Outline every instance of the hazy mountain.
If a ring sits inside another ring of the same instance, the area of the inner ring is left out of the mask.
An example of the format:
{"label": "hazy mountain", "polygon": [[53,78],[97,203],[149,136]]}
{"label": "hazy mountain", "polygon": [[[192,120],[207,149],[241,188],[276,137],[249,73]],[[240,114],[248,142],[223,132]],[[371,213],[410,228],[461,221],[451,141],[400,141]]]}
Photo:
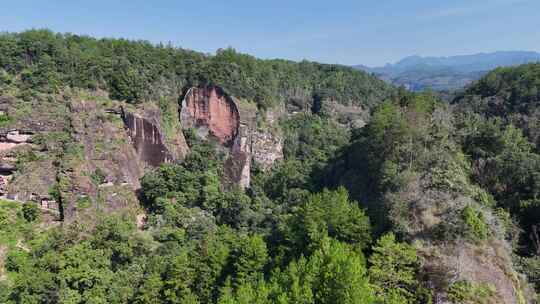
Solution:
{"label": "hazy mountain", "polygon": [[372,68],[361,65],[354,66],[356,68],[374,73],[383,79],[396,85],[402,85],[414,91],[420,91],[427,88],[431,88],[435,90],[451,90],[461,88],[485,75],[488,71],[498,67],[511,66],[540,61],[540,53],[524,51],[500,51],[500,52],[444,57],[433,57],[411,56],[405,58],[394,64],[388,64],[382,67],[376,67]]}

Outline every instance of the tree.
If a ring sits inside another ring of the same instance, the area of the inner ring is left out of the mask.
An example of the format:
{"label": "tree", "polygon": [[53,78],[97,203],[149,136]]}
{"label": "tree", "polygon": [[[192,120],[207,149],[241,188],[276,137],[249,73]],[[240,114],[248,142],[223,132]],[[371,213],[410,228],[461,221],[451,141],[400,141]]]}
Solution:
{"label": "tree", "polygon": [[390,233],[381,237],[373,248],[373,253],[369,259],[370,266],[369,271],[369,275],[379,299],[384,303],[394,304],[401,303],[416,303],[415,292],[419,286],[416,277],[416,273],[418,265],[418,258],[416,254],[416,250],[411,246],[407,244],[397,242],[394,234]]}
{"label": "tree", "polygon": [[367,277],[367,272],[363,255],[355,249],[349,245],[326,237],[317,249],[307,258],[301,257],[298,261],[293,261],[282,271],[276,267],[272,272],[267,282],[261,277],[241,282],[234,290],[227,281],[221,291],[221,295],[218,303],[228,304],[233,303],[301,303],[324,304],[338,303],[353,304],[369,304],[374,303],[375,297]]}
{"label": "tree", "polygon": [[367,247],[371,240],[369,219],[355,201],[350,201],[346,188],[340,187],[336,191],[324,190],[320,193],[312,194],[308,199],[296,212],[290,223],[286,227],[286,237],[292,241],[292,247],[296,250],[306,250],[310,253],[310,248],[317,248],[326,237],[331,237],[340,241],[354,245],[359,249],[363,249]]}
{"label": "tree", "polygon": [[253,235],[251,236],[242,236],[238,241],[232,254],[234,261],[233,265],[236,285],[256,280],[260,275],[264,267],[268,262],[268,256],[266,244],[260,235]]}

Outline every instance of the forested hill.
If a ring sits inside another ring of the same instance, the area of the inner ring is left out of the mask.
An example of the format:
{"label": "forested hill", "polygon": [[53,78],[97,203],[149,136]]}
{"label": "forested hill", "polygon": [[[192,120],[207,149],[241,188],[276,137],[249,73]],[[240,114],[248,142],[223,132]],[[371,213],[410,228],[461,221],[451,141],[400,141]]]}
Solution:
{"label": "forested hill", "polygon": [[193,51],[162,45],[154,45],[145,41],[132,41],[121,39],[96,39],[89,37],[70,34],[56,34],[46,30],[33,30],[20,33],[5,33],[0,35],[0,81],[10,81],[6,73],[19,75],[21,85],[47,92],[53,92],[64,86],[107,90],[112,98],[134,102],[146,100],[161,96],[178,94],[184,87],[211,84],[219,84],[235,96],[254,101],[261,107],[268,107],[284,101],[306,102],[314,97],[336,100],[345,104],[367,105],[371,106],[388,95],[390,87],[376,78],[348,67],[336,65],[327,65],[304,61],[299,63],[283,60],[262,60],[227,49],[218,50],[216,55],[209,55]]}
{"label": "forested hill", "polygon": [[40,31],[0,35],[0,303],[228,304],[346,303],[355,304],[533,304],[540,287],[540,154],[532,142],[538,97],[537,65],[494,71],[449,105],[430,92],[416,93],[391,87],[365,73],[340,66],[278,60],[261,60],[226,49],[210,55],[170,47],[117,39],[98,39]]}
{"label": "forested hill", "polygon": [[499,68],[492,71],[468,88],[464,93],[460,94],[455,98],[454,103],[458,104],[468,110],[490,117],[496,117],[520,127],[534,144],[535,143],[540,148],[540,63],[504,68]]}

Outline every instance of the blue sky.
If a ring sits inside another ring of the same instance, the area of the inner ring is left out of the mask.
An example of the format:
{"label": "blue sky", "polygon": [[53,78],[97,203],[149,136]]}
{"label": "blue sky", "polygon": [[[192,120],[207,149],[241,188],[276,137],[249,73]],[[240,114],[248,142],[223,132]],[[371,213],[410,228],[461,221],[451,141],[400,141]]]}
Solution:
{"label": "blue sky", "polygon": [[284,58],[296,60],[306,59],[329,63],[377,65],[396,61],[408,55],[422,55],[443,56],[502,50],[525,50],[540,51],[540,0],[358,0],[354,1],[330,0],[326,1],[314,0],[208,0],[204,1],[142,0],[93,0],[89,1],[73,0],[16,0],[3,2],[0,14],[0,30],[13,32],[33,28],[49,28],[55,31],[90,35],[100,37],[123,37],[133,39],[143,39],[155,42],[171,42],[177,46],[210,53],[221,47],[231,46],[240,51],[264,58]]}

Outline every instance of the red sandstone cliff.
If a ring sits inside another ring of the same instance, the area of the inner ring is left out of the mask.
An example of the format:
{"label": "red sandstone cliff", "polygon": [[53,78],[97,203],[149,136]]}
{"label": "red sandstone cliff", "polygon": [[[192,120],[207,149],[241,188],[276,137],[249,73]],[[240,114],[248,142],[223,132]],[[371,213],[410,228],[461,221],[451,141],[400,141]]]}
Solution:
{"label": "red sandstone cliff", "polygon": [[212,87],[200,87],[191,88],[187,93],[182,103],[181,116],[181,120],[183,128],[195,128],[201,131],[200,134],[204,136],[209,135],[215,137],[222,145],[231,145],[238,133],[240,120],[238,109],[232,98],[226,95],[221,88],[212,86]]}
{"label": "red sandstone cliff", "polygon": [[229,156],[225,164],[226,179],[242,187],[249,187],[250,181],[250,172],[252,161],[261,164],[262,169],[268,169],[277,160],[283,157],[282,148],[282,140],[274,135],[257,129],[258,110],[254,106],[241,107],[234,97],[227,95],[222,88],[213,86],[195,87],[188,90],[182,102],[181,115],[182,128],[194,128],[199,136],[204,139],[214,138],[223,146],[229,149]]}

